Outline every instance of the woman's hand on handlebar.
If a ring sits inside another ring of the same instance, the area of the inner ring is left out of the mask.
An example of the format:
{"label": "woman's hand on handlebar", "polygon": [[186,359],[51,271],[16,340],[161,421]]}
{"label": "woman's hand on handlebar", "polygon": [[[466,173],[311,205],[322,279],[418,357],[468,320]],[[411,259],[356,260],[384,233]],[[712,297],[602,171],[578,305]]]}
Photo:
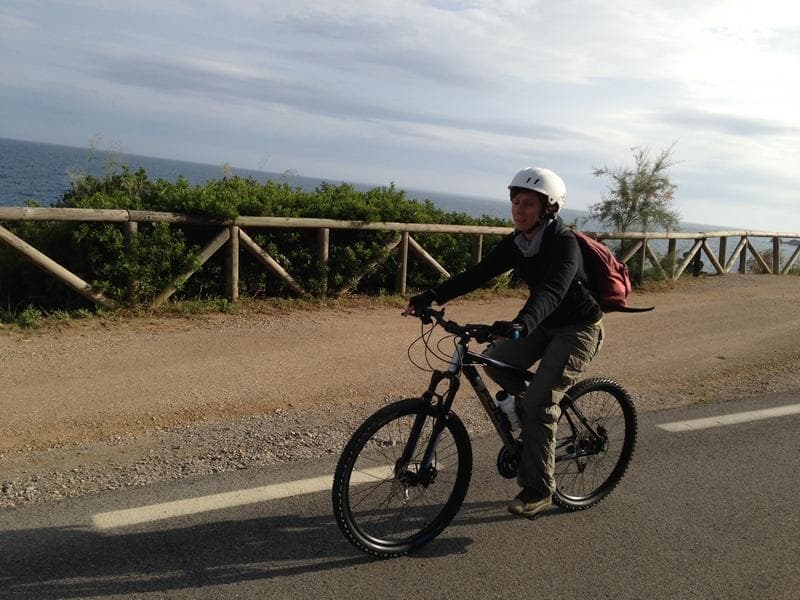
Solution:
{"label": "woman's hand on handlebar", "polygon": [[501,338],[506,338],[514,340],[524,336],[526,328],[524,324],[517,321],[495,321],[491,327],[491,333],[495,336]]}
{"label": "woman's hand on handlebar", "polygon": [[403,316],[416,316],[418,313],[417,309],[410,302],[401,314]]}
{"label": "woman's hand on handlebar", "polygon": [[419,316],[423,314],[425,310],[430,308],[432,303],[436,300],[436,293],[432,290],[428,290],[420,294],[413,296],[409,299],[409,303],[405,310],[403,311],[402,316]]}

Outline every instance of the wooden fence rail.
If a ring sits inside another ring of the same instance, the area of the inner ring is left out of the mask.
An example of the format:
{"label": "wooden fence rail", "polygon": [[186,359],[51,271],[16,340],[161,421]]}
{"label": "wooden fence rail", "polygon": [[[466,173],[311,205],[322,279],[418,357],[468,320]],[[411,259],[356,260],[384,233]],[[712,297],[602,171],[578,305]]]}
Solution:
{"label": "wooden fence rail", "polygon": [[[324,266],[329,262],[330,229],[339,229],[398,232],[399,236],[388,243],[385,250],[398,254],[399,263],[395,292],[405,294],[406,288],[409,250],[445,278],[451,274],[412,237],[411,233],[435,233],[472,235],[472,263],[481,260],[484,235],[505,235],[513,230],[506,227],[435,224],[349,221],[309,218],[269,217],[241,217],[231,220],[220,220],[174,213],[112,209],[43,208],[25,207],[0,207],[0,221],[68,221],[121,223],[129,243],[138,233],[138,223],[154,222],[201,225],[216,229],[214,236],[200,252],[198,268],[223,247],[227,249],[226,260],[226,293],[232,301],[238,299],[240,247],[250,253],[297,296],[310,295],[284,268],[246,233],[244,229],[306,228],[318,230],[318,258]],[[587,232],[598,240],[619,240],[623,246],[622,260],[627,263],[636,255],[640,278],[648,261],[664,278],[678,279],[691,264],[696,264],[704,253],[717,275],[730,273],[738,259],[738,273],[746,272],[748,251],[764,274],[787,274],[800,255],[800,233],[749,231],[718,231],[693,233],[681,232]],[[114,304],[98,290],[5,228],[0,225],[0,241],[92,302],[105,305]],[[166,302],[195,271],[190,271],[179,276],[154,298],[155,305]],[[690,249],[678,262],[676,253],[678,239],[694,241]],[[658,240],[667,242],[666,260],[660,259],[649,244]],[[752,239],[767,238],[771,240],[771,249],[764,255],[755,248]],[[782,243],[795,247],[787,260],[783,261]],[[727,254],[728,241],[732,238],[739,238],[731,254]],[[375,263],[366,266],[361,276],[365,276],[379,265]],[[129,301],[135,298],[136,282],[131,282]],[[715,254],[709,244],[709,240],[718,240],[718,250]],[[328,289],[324,284],[322,294]]]}

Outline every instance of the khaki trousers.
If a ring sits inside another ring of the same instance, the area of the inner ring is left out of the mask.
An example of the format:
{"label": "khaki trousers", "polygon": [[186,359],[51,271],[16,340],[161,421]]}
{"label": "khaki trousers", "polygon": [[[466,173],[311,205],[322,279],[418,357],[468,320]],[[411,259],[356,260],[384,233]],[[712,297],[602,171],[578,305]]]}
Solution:
{"label": "khaki trousers", "polygon": [[495,359],[520,368],[529,369],[539,360],[534,377],[526,390],[525,382],[490,367],[486,367],[487,374],[506,391],[515,396],[522,426],[522,451],[517,481],[520,486],[529,488],[540,497],[551,495],[555,490],[554,472],[555,458],[555,439],[560,410],[559,404],[565,392],[577,379],[601,348],[604,334],[602,323],[554,328],[540,327],[524,338],[517,340],[503,340],[486,350],[485,354]]}

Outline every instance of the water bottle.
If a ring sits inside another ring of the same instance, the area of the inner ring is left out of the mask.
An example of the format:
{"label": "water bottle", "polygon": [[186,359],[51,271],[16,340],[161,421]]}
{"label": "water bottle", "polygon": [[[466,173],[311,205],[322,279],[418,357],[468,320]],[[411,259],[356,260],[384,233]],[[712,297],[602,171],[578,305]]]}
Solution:
{"label": "water bottle", "polygon": [[508,419],[511,431],[515,431],[521,427],[520,421],[516,409],[514,397],[501,389],[496,395],[496,403]]}

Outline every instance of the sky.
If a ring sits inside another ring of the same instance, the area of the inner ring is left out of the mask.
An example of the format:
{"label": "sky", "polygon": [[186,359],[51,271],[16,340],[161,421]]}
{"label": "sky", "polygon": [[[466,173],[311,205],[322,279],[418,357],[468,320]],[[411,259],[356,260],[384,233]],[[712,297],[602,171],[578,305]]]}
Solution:
{"label": "sky", "polygon": [[347,181],[506,200],[508,183],[516,170],[533,165],[552,168],[567,181],[567,207],[583,211],[603,198],[612,180],[592,175],[595,168],[633,166],[633,147],[649,148],[652,157],[672,146],[671,181],[677,185],[673,206],[685,221],[765,231],[800,232],[800,4],[790,0],[627,0],[581,1],[465,0],[337,1],[173,0],[4,0],[0,7],[0,136],[114,151]]}

